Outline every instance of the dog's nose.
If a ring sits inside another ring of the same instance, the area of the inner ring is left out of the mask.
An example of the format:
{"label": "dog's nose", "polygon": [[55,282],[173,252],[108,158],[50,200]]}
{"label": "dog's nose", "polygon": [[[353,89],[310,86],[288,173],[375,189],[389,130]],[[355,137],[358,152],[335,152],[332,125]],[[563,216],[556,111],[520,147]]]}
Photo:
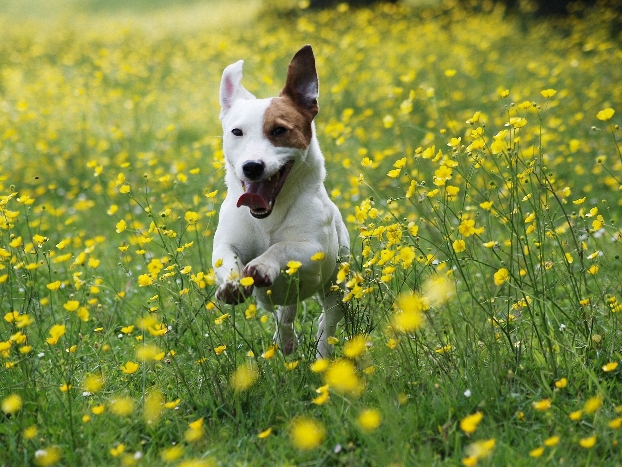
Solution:
{"label": "dog's nose", "polygon": [[244,175],[251,180],[255,180],[261,177],[265,168],[265,164],[261,161],[248,161],[244,163],[242,167]]}

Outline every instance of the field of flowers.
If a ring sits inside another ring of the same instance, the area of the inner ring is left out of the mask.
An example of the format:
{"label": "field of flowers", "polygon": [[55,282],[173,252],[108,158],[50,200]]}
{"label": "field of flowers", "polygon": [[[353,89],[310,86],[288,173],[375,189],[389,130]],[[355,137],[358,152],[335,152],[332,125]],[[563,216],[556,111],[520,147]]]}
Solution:
{"label": "field of flowers", "polygon": [[[604,8],[569,19],[526,25],[484,2],[479,12],[463,11],[453,2],[420,11],[393,5],[353,11],[343,4],[330,11],[299,10],[281,14],[237,8],[235,18],[189,3],[170,11],[77,11],[76,3],[57,1],[50,18],[0,9],[0,450],[0,465],[139,465],[204,466],[621,465],[622,453],[622,156],[621,150],[622,48],[618,34],[619,14]],[[245,87],[261,96],[276,95],[282,86],[289,58],[306,42],[314,46],[320,80],[319,139],[327,161],[329,192],[341,209],[351,233],[353,256],[339,267],[349,313],[339,329],[333,360],[314,360],[314,331],[320,308],[313,299],[299,305],[299,350],[285,358],[272,343],[274,320],[251,302],[233,307],[216,303],[210,243],[224,193],[218,90],[223,67],[245,58]]]}

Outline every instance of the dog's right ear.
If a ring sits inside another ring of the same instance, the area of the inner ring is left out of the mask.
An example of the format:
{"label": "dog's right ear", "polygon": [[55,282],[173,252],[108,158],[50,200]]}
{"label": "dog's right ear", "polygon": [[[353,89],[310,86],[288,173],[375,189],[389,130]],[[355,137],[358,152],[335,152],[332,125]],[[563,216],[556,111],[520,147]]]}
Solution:
{"label": "dog's right ear", "polygon": [[221,106],[220,119],[222,120],[235,101],[239,99],[255,99],[255,96],[245,89],[241,83],[243,73],[242,73],[244,61],[241,60],[228,66],[227,66],[223,72],[220,89],[220,102]]}

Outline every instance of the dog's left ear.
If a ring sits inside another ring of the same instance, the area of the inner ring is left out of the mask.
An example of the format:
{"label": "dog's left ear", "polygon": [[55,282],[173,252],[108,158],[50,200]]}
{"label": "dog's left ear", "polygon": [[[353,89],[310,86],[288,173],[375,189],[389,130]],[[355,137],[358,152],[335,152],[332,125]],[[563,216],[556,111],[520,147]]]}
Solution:
{"label": "dog's left ear", "polygon": [[286,96],[292,99],[297,105],[311,113],[313,118],[318,113],[319,109],[318,101],[319,91],[319,87],[318,78],[315,65],[315,59],[311,45],[304,45],[295,55],[289,64],[287,77],[285,86],[279,95]]}
{"label": "dog's left ear", "polygon": [[220,90],[220,102],[221,106],[220,119],[222,120],[227,111],[231,108],[235,100],[240,99],[255,99],[255,96],[244,88],[241,83],[243,72],[243,59],[226,67],[223,73]]}

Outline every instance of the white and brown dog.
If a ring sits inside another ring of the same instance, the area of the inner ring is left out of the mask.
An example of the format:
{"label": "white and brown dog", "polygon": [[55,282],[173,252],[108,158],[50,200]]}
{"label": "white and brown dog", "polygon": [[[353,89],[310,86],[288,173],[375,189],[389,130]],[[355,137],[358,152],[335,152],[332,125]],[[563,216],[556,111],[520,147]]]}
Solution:
{"label": "white and brown dog", "polygon": [[[326,175],[323,158],[315,132],[314,118],[319,111],[318,102],[319,87],[312,48],[308,44],[297,52],[290,63],[285,86],[277,98],[257,99],[241,85],[243,60],[228,66],[223,73],[220,91],[221,119],[224,131],[223,144],[226,163],[226,183],[228,191],[220,211],[219,223],[214,237],[213,262],[219,285],[216,298],[228,304],[240,304],[252,294],[263,309],[272,311],[276,308],[277,329],[275,339],[284,353],[291,353],[297,345],[293,324],[298,303],[316,293],[324,309],[319,320],[317,356],[326,357],[333,351],[327,338],[334,336],[337,324],[345,315],[340,292],[330,291],[338,269],[338,260],[349,255],[349,236],[338,209],[330,199],[323,183]],[[296,282],[285,271],[290,260],[300,262]],[[246,276],[254,279],[254,286],[242,287],[238,281]]]}

